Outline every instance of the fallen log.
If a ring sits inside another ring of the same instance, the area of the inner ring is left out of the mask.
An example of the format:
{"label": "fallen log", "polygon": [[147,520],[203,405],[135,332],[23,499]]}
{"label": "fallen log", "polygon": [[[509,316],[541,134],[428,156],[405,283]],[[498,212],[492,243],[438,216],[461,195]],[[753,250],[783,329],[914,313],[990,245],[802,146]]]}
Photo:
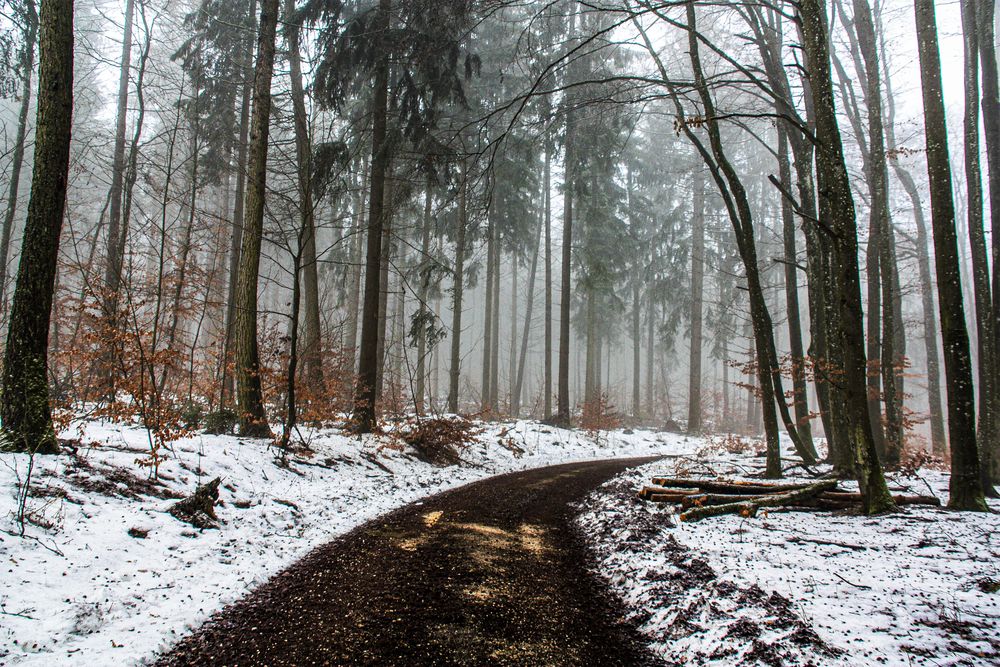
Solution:
{"label": "fallen log", "polygon": [[769,494],[753,494],[739,495],[700,493],[686,495],[681,501],[682,506],[686,509],[694,507],[704,506],[721,505],[739,502],[747,502],[766,497]]}
{"label": "fallen log", "polygon": [[[720,505],[741,502],[751,502],[769,496],[767,494],[730,495],[724,494],[696,493],[681,496],[678,501],[686,509],[694,507]],[[817,499],[827,502],[825,507],[842,508],[860,504],[862,500],[861,493],[827,491],[818,495]],[[932,496],[915,496],[895,495],[894,500],[898,506],[911,505],[919,505],[940,506],[940,500]]]}
{"label": "fallen log", "polygon": [[[701,480],[657,477],[652,479],[652,484],[667,487],[699,489],[703,492],[742,495],[758,495],[798,490],[808,487],[808,484],[774,484],[758,482],[745,481]],[[835,482],[833,486],[836,486],[836,480],[831,480]]]}
{"label": "fallen log", "polygon": [[681,503],[692,494],[676,493],[652,493],[644,497],[650,502],[680,504]]}
{"label": "fallen log", "polygon": [[836,487],[838,480],[827,480],[818,483],[776,494],[762,496],[749,500],[718,505],[701,506],[690,509],[682,513],[678,518],[683,522],[692,522],[705,518],[735,513],[747,517],[755,516],[759,508],[776,507],[800,504],[804,501],[813,499],[820,494]]}
{"label": "fallen log", "polygon": [[648,499],[655,494],[665,494],[683,496],[697,494],[701,492],[696,489],[690,489],[672,488],[660,486],[644,486],[639,492],[638,494],[640,498]]}

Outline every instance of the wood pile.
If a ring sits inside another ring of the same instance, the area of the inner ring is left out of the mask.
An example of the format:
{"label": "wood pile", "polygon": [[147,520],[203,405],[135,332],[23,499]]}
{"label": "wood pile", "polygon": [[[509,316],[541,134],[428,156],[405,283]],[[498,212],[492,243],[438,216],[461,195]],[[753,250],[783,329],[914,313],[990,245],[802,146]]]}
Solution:
{"label": "wood pile", "polygon": [[[838,489],[838,480],[825,480],[813,483],[787,484],[752,481],[710,480],[655,477],[650,485],[639,490],[639,498],[653,502],[679,505],[682,511],[679,517],[681,521],[691,522],[710,517],[728,514],[738,514],[745,517],[755,516],[760,508],[785,508],[829,511],[858,509],[861,504],[861,494]],[[894,495],[896,505],[940,505],[939,499],[933,496]]]}

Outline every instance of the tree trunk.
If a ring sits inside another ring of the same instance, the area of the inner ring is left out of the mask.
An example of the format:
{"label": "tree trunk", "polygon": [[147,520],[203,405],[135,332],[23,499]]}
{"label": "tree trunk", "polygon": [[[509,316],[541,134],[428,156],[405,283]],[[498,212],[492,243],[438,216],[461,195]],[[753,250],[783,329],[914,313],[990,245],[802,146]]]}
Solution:
{"label": "tree trunk", "polygon": [[549,418],[552,413],[552,311],[553,304],[552,293],[552,257],[551,234],[551,142],[547,140],[545,153],[543,182],[544,192],[544,216],[545,262],[544,272],[545,276],[544,332],[543,387],[543,418]]}
{"label": "tree trunk", "polygon": [[380,275],[380,287],[377,318],[378,324],[377,333],[378,339],[376,353],[378,364],[376,371],[376,402],[383,397],[385,370],[388,357],[386,344],[389,325],[388,314],[388,300],[391,289],[389,272],[390,266],[390,258],[393,250],[392,235],[392,228],[394,213],[394,201],[395,182],[390,165],[386,178],[386,184],[383,197],[384,201],[379,271]]}
{"label": "tree trunk", "polygon": [[[694,2],[687,2],[689,50],[696,86],[707,116],[706,127],[710,141],[711,153],[705,148],[685,123],[684,132],[696,147],[712,173],[727,208],[746,275],[752,323],[758,358],[758,374],[760,383],[765,433],[768,447],[767,475],[781,476],[780,451],[776,407],[796,450],[808,465],[814,462],[816,455],[804,446],[789,413],[784,395],[773,332],[773,326],[761,284],[754,234],[753,217],[746,190],[724,151],[713,101],[702,70],[696,26],[696,15]],[[679,105],[675,94],[675,104]]]}
{"label": "tree trunk", "polygon": [[940,317],[944,347],[945,374],[947,383],[949,440],[951,444],[951,470],[949,507],[956,509],[987,511],[980,476],[980,464],[975,425],[975,407],[969,342],[964,311],[948,148],[935,11],[933,0],[914,0],[923,99],[928,176],[930,183],[932,222]]}
{"label": "tree trunk", "polygon": [[467,189],[468,171],[463,168],[462,179],[459,191],[459,202],[456,217],[455,246],[455,260],[453,284],[452,323],[452,334],[450,356],[448,410],[454,414],[458,414],[459,400],[461,356],[462,305],[464,278],[465,245],[467,222]]}
{"label": "tree trunk", "polygon": [[[802,338],[801,315],[798,296],[797,253],[795,233],[794,216],[791,205],[786,198],[782,198],[781,207],[784,260],[784,273],[785,301],[789,332],[789,345],[791,356],[791,367],[796,425],[800,438],[812,448],[812,442],[805,370],[806,359],[804,353]],[[791,168],[789,160],[787,131],[784,124],[778,125],[779,152],[779,178],[788,190],[791,191]]]}
{"label": "tree trunk", "polygon": [[[388,52],[384,50],[376,69],[374,87],[371,183],[369,203],[369,222],[367,236],[366,266],[358,376],[354,404],[354,420],[359,433],[370,433],[375,427],[378,372],[381,361],[378,357],[379,332],[378,310],[380,294],[383,288],[381,284],[382,240],[383,230],[385,181],[390,159],[389,148],[387,141],[388,86],[389,70]],[[376,28],[383,37],[389,29],[391,0],[379,0]]]}
{"label": "tree trunk", "polygon": [[[300,264],[303,274],[300,279],[302,298],[304,302],[301,354],[307,387],[318,397],[323,395],[324,379],[322,366],[321,327],[319,297],[318,262],[316,246],[315,213],[312,190],[312,151],[302,78],[300,50],[300,28],[296,20],[289,20],[285,27],[291,84],[299,201],[302,237]],[[291,17],[295,11],[295,0],[285,0],[285,15]]]}
{"label": "tree trunk", "polygon": [[116,357],[117,345],[111,342],[119,327],[117,320],[119,303],[118,294],[122,278],[123,249],[120,245],[120,231],[124,174],[126,168],[125,153],[126,131],[128,111],[128,96],[131,62],[132,37],[134,18],[134,0],[126,0],[117,102],[115,139],[113,152],[112,175],[109,197],[109,217],[104,282],[102,298],[103,317],[107,328],[106,333],[110,338],[103,354],[101,374],[104,394],[107,399],[113,401],[115,397]]}
{"label": "tree trunk", "polygon": [[492,347],[490,366],[491,373],[489,394],[490,398],[490,405],[493,410],[499,410],[499,370],[500,292],[501,258],[499,236],[499,226],[495,224],[493,230],[495,263],[493,285],[493,292],[491,300],[493,309],[492,320],[492,331],[491,335]]}
{"label": "tree trunk", "polygon": [[419,416],[424,410],[424,401],[426,390],[426,369],[427,339],[426,334],[428,313],[427,302],[430,278],[430,270],[431,266],[429,258],[432,198],[431,179],[427,178],[425,194],[425,203],[422,222],[420,264],[422,268],[418,273],[419,284],[417,297],[418,303],[418,312],[416,321],[418,325],[417,336],[417,352],[414,397],[414,409]]}
{"label": "tree trunk", "polygon": [[10,247],[14,220],[17,209],[21,173],[25,149],[28,117],[30,108],[35,52],[35,43],[37,39],[38,21],[34,0],[26,0],[25,5],[25,13],[28,24],[25,31],[20,61],[20,65],[23,77],[18,122],[11,163],[10,181],[8,187],[8,198],[0,235],[0,312],[6,311],[6,292],[8,277],[8,267]]}
{"label": "tree trunk", "polygon": [[854,21],[857,34],[858,49],[863,60],[866,82],[864,99],[868,108],[868,130],[870,150],[870,194],[873,220],[878,228],[879,241],[876,249],[881,283],[882,323],[881,358],[880,366],[885,408],[885,465],[892,467],[899,465],[903,444],[903,403],[902,368],[905,351],[900,349],[903,344],[901,295],[898,286],[899,280],[895,252],[895,239],[889,211],[888,174],[882,107],[881,68],[871,7],[867,0],[854,0]]}
{"label": "tree trunk", "polygon": [[816,169],[819,198],[819,219],[830,221],[832,232],[831,278],[834,287],[836,322],[831,322],[831,332],[839,328],[838,345],[843,363],[841,383],[844,412],[843,417],[849,429],[855,472],[864,501],[864,509],[869,514],[890,510],[894,507],[878,458],[871,426],[866,387],[866,365],[859,277],[856,216],[837,123],[830,72],[830,59],[824,0],[802,0],[799,6],[803,44],[809,74],[810,92],[816,123]]}
{"label": "tree trunk", "polygon": [[573,142],[574,134],[573,111],[568,110],[566,121],[566,134],[564,150],[564,199],[562,243],[560,299],[560,317],[558,363],[558,384],[557,409],[554,422],[563,427],[569,427],[571,423],[569,392],[569,362],[572,259],[573,204],[574,194]]}
{"label": "tree trunk", "polygon": [[252,437],[271,437],[271,432],[266,417],[262,394],[257,334],[258,284],[266,190],[267,160],[272,77],[274,63],[278,0],[263,0],[260,15],[255,73],[245,208],[246,214],[236,286],[236,308],[234,328],[234,353],[238,414],[241,434]]}
{"label": "tree trunk", "polygon": [[510,325],[508,371],[508,413],[516,417],[513,400],[514,386],[516,380],[517,366],[517,317],[518,313],[517,282],[518,261],[516,255],[511,256],[511,292]]}
{"label": "tree trunk", "polygon": [[[243,70],[244,74],[237,155],[236,176],[237,180],[233,216],[229,262],[228,291],[222,364],[222,375],[220,391],[220,409],[226,406],[226,394],[234,395],[233,378],[230,370],[236,315],[236,293],[240,264],[240,258],[243,242],[243,231],[245,212],[245,194],[246,190],[251,102],[253,95],[253,78],[250,74],[253,55],[253,42],[248,30],[244,43],[244,59]],[[255,25],[256,0],[248,0],[248,23]]]}
{"label": "tree trunk", "polygon": [[632,344],[632,418],[637,422],[642,419],[641,380],[642,333],[641,320],[642,295],[638,275],[634,275],[633,279],[632,292],[632,328],[631,332]]}
{"label": "tree trunk", "polygon": [[487,259],[485,293],[485,300],[482,375],[482,397],[481,412],[488,413],[494,409],[491,394],[493,334],[493,316],[494,310],[492,301],[494,293],[493,287],[496,271],[496,264],[494,240],[494,219],[492,203],[487,214],[488,219],[486,236],[487,248]]}
{"label": "tree trunk", "polygon": [[534,292],[542,233],[545,222],[544,218],[539,221],[539,230],[537,234],[533,251],[528,283],[526,287],[526,303],[519,358],[512,396],[512,416],[516,418],[520,411],[521,399],[530,333],[534,299]]}
{"label": "tree trunk", "polygon": [[345,352],[350,358],[350,374],[353,376],[357,369],[356,363],[357,343],[362,277],[362,263],[366,232],[365,228],[362,191],[368,171],[366,161],[363,161],[358,186],[358,191],[355,202],[354,221],[354,235],[351,254],[350,281],[348,300],[348,315],[345,323],[347,334]]}
{"label": "tree trunk", "polygon": [[648,308],[647,312],[646,351],[646,385],[645,389],[646,397],[646,418],[651,421],[656,419],[656,406],[654,402],[655,344],[655,327],[656,307],[653,290],[647,290]]}
{"label": "tree trunk", "polygon": [[702,429],[702,396],[701,391],[702,371],[703,308],[705,233],[705,184],[703,172],[699,171],[693,177],[693,188],[692,240],[691,253],[691,298],[689,316],[690,320],[689,389],[688,417],[687,430],[688,434],[699,434]]}
{"label": "tree trunk", "polygon": [[122,254],[123,248],[119,247],[120,228],[124,172],[126,167],[125,157],[126,128],[128,112],[128,91],[129,87],[134,9],[134,0],[126,0],[121,60],[119,76],[116,118],[116,127],[112,168],[112,177],[109,200],[109,217],[105,273],[106,307],[105,317],[114,318],[117,301],[116,293],[119,288],[122,276]]}
{"label": "tree trunk", "polygon": [[32,183],[5,352],[0,410],[4,433],[4,449],[40,453],[58,453],[58,448],[49,406],[47,345],[68,177],[73,101],[73,0],[43,0],[40,12],[40,66]]}
{"label": "tree trunk", "polygon": [[[195,102],[192,112],[191,143],[191,168],[187,209],[188,214],[180,244],[176,275],[170,309],[170,316],[166,338],[166,350],[174,351],[181,318],[181,305],[184,293],[192,236],[196,219],[196,209],[199,189],[198,182],[200,125],[197,101],[200,93],[199,85],[196,78],[193,90],[192,98]],[[158,393],[162,395],[171,369],[170,365],[165,365],[158,384]]]}
{"label": "tree trunk", "polygon": [[[980,0],[976,4],[977,12],[976,21],[982,73],[982,112],[987,159],[992,238],[992,258],[994,267],[1000,266],[1000,223],[1000,90],[995,43],[995,0]],[[1000,271],[994,269],[992,277],[994,355],[994,372],[993,383],[995,399],[1000,400]],[[992,484],[1000,484],[1000,407],[994,405],[993,437],[982,445],[988,475]]]}
{"label": "tree trunk", "polygon": [[980,454],[984,493],[989,496],[996,496],[990,477],[992,448],[988,445],[998,436],[995,426],[997,422],[996,354],[988,253],[983,225],[983,196],[979,133],[979,53],[976,8],[969,2],[963,2],[961,7],[964,38],[965,74],[964,79],[966,112],[964,122],[964,148],[967,203],[967,221],[972,261],[972,275],[977,331],[978,355],[979,405],[977,440],[981,443]]}
{"label": "tree trunk", "polygon": [[[943,459],[947,454],[947,441],[943,416],[940,375],[940,360],[938,352],[938,335],[934,301],[934,286],[932,281],[929,252],[929,242],[923,206],[919,191],[909,171],[902,166],[895,154],[896,145],[894,127],[895,109],[891,81],[884,61],[883,70],[886,92],[886,120],[884,124],[888,146],[892,156],[889,161],[896,176],[910,200],[916,229],[915,247],[921,292],[923,335],[927,368],[928,404],[932,452]],[[881,24],[877,21],[883,51],[885,53],[884,33],[881,29]]]}

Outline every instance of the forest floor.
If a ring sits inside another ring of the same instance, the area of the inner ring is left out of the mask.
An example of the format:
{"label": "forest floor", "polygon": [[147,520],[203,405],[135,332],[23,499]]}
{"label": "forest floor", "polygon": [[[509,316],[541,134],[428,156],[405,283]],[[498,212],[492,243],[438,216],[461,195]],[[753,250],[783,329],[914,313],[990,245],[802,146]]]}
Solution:
{"label": "forest floor", "polygon": [[[499,656],[513,663],[589,662],[604,649],[616,647],[624,665],[647,660],[632,640],[641,635],[656,658],[666,665],[1000,665],[1000,517],[913,506],[891,516],[871,518],[843,513],[763,513],[752,520],[730,515],[678,526],[670,507],[639,501],[635,493],[655,475],[755,477],[764,461],[733,438],[691,438],[653,431],[570,432],[527,421],[481,424],[456,465],[436,466],[424,461],[394,433],[358,439],[334,429],[303,430],[308,447],[298,447],[285,461],[267,441],[204,435],[174,441],[156,482],[136,463],[148,457],[148,435],[140,428],[82,421],[74,425],[72,448],[56,458],[0,454],[0,555],[6,567],[0,588],[0,665],[124,665],[149,663],[229,604],[287,590],[288,577],[343,543],[354,543],[355,565],[380,557],[398,562],[379,581],[383,593],[417,600],[425,614],[441,608],[441,634],[427,633],[431,617],[409,614],[399,627],[425,639],[407,665],[448,647],[443,637],[493,652],[506,625],[521,631],[524,643]],[[179,498],[215,476],[222,479],[218,529],[197,530],[165,511]],[[573,468],[581,478],[538,470],[524,478],[497,478],[442,496],[433,495],[495,475],[565,463],[645,456],[666,458],[626,471],[587,495],[587,490],[626,466],[623,462]],[[890,476],[891,487],[947,499],[947,474],[923,469]],[[472,635],[457,632],[459,617],[498,603],[504,628],[479,624]],[[396,604],[387,602],[344,619],[401,617]],[[576,653],[552,638],[559,634],[579,638]],[[211,624],[184,645],[194,648],[218,626]],[[386,655],[387,644],[356,642]],[[559,602],[547,608],[533,587]],[[465,606],[443,604],[460,591]],[[361,582],[365,570],[342,561]],[[250,614],[256,623],[284,621]],[[30,492],[20,507],[30,466]],[[290,614],[285,629],[302,622]]]}
{"label": "forest floor", "polygon": [[[590,540],[596,559],[592,569],[605,579],[629,610],[628,619],[639,626],[657,655],[668,665],[816,665],[836,667],[942,665],[1000,665],[1000,514],[955,513],[938,507],[912,506],[889,516],[868,517],[842,512],[761,512],[757,517],[723,516],[692,523],[678,523],[672,507],[639,500],[635,493],[654,476],[759,478],[765,461],[751,452],[732,453],[732,438],[718,438],[693,456],[674,457],[630,470],[603,485],[581,504],[577,524]],[[911,494],[934,494],[946,504],[948,475],[922,468],[889,476],[890,487]],[[993,510],[1000,510],[1000,503],[989,501]]]}
{"label": "forest floor", "polygon": [[[239,599],[312,550],[370,520],[424,497],[497,474],[576,461],[692,453],[701,442],[676,435],[639,430],[595,433],[562,430],[527,421],[479,425],[483,431],[461,451],[461,464],[439,467],[418,459],[414,450],[391,434],[360,439],[333,429],[302,430],[308,449],[300,448],[282,466],[278,451],[266,441],[224,436],[198,435],[173,442],[156,482],[148,481],[148,470],[136,464],[150,453],[148,435],[142,428],[81,420],[63,435],[76,443],[57,458],[0,453],[0,557],[4,565],[0,595],[0,665],[142,665],[204,622],[214,612]],[[217,476],[222,478],[219,529],[199,530],[174,518],[166,510],[180,497]],[[24,537],[18,517],[30,467],[30,491],[24,504]]]}

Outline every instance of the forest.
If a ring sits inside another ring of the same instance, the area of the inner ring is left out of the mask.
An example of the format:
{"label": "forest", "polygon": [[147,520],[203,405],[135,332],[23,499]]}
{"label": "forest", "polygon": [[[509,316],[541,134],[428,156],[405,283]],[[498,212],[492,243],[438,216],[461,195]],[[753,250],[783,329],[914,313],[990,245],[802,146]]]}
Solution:
{"label": "forest", "polygon": [[[707,516],[704,543],[732,541],[738,521],[792,505],[828,528],[793,526],[814,548],[847,533],[871,556],[892,542],[859,542],[860,521],[945,520],[975,534],[975,598],[962,612],[993,628],[997,619],[996,513],[1000,473],[1000,88],[995,0],[1,0],[0,5],[0,341],[0,445],[10,497],[2,553],[38,548],[67,557],[54,536],[71,523],[62,507],[83,491],[124,499],[211,498],[205,508],[169,512],[203,531],[234,525],[215,516],[250,483],[229,470],[236,450],[257,447],[265,487],[284,511],[308,515],[267,477],[302,470],[325,476],[303,495],[339,493],[350,522],[316,508],[341,533],[399,505],[486,475],[576,460],[666,457],[626,475],[629,503],[589,499],[576,530],[619,534],[607,511],[642,525],[633,494],[685,508],[674,522]],[[951,620],[952,643],[886,650],[891,665],[903,656],[1000,664],[1000,643]],[[841,664],[826,636],[808,652],[761,658],[759,646],[684,655],[657,642],[659,658],[717,664]],[[337,466],[418,477],[367,508]],[[196,664],[195,643],[221,641],[208,626],[155,664]],[[252,578],[258,584],[305,554],[297,544]],[[605,572],[637,561],[606,545],[594,547]],[[564,655],[499,660],[498,664],[578,664]],[[33,614],[13,609],[19,595],[0,594],[0,610],[18,624]],[[167,648],[159,635],[137,645],[139,661]],[[848,597],[873,589],[838,576]],[[271,664],[303,664],[297,648]],[[622,652],[605,664],[646,664]],[[19,646],[20,625],[0,638]],[[943,529],[939,546],[964,541]]]}

